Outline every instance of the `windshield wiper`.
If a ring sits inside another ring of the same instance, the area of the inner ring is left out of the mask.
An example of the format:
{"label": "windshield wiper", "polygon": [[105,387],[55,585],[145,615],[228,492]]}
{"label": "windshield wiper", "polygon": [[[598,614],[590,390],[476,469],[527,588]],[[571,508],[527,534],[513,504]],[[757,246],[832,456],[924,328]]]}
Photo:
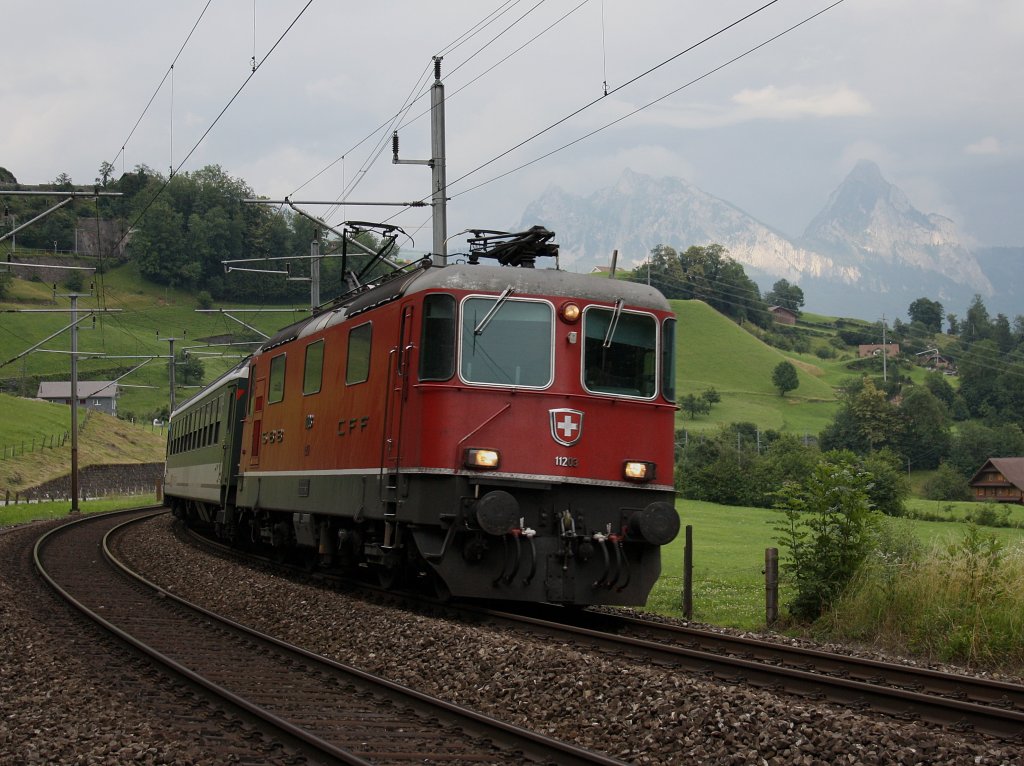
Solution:
{"label": "windshield wiper", "polygon": [[473,331],[474,335],[480,335],[504,303],[514,293],[514,288],[510,285],[503,291],[491,309],[476,326]]}
{"label": "windshield wiper", "polygon": [[603,348],[610,348],[613,337],[623,310],[624,300],[620,298],[615,301],[613,313],[603,344]]}

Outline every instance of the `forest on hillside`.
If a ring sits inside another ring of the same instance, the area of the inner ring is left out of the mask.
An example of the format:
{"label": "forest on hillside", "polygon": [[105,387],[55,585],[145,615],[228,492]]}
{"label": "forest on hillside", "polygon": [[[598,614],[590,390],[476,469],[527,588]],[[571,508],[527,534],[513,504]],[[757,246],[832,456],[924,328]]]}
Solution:
{"label": "forest on hillside", "polygon": [[[333,254],[341,250],[340,238],[286,207],[242,202],[258,195],[241,179],[233,178],[216,165],[167,177],[143,164],[115,179],[112,166],[104,162],[93,185],[78,186],[64,173],[46,188],[63,191],[121,192],[121,197],[82,198],[60,208],[15,235],[17,249],[83,254],[76,244],[77,232],[97,221],[113,222],[114,235],[92,254],[101,270],[129,259],[137,265],[141,276],[156,284],[207,292],[212,299],[262,303],[299,302],[308,299],[309,287],[301,282],[262,278],[257,274],[235,271],[226,275],[223,260],[309,257],[312,240],[319,233],[321,254]],[[29,221],[54,205],[60,198],[33,196],[4,196],[1,231]],[[321,295],[330,296],[344,292],[340,258],[325,258],[321,267]],[[353,249],[345,265],[358,274],[367,263],[369,256]],[[0,167],[0,189],[36,189],[19,186],[12,172]],[[361,232],[352,237],[375,251],[381,240],[371,232]],[[293,269],[293,277],[308,275],[308,259]],[[257,268],[284,270],[269,260]],[[10,239],[2,245],[5,258],[12,250]],[[376,273],[372,266],[363,281]],[[388,256],[398,257],[397,246]]]}

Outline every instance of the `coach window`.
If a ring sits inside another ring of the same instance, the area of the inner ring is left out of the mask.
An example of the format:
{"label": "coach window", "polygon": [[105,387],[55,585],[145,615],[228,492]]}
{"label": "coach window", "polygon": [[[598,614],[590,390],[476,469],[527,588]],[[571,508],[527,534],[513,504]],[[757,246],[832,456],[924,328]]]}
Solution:
{"label": "coach window", "polygon": [[584,385],[590,392],[636,397],[651,398],[656,394],[657,338],[657,320],[650,315],[592,306],[584,311]]}
{"label": "coach window", "polygon": [[364,382],[369,378],[372,333],[372,326],[369,322],[352,329],[349,334],[346,368],[346,384],[351,385]]}
{"label": "coach window", "polygon": [[303,395],[316,394],[321,390],[324,348],[324,341],[320,340],[306,346],[305,357],[303,384]]}
{"label": "coach window", "polygon": [[460,375],[467,382],[495,385],[543,388],[551,384],[553,363],[553,310],[550,304],[539,301],[474,297],[465,299],[462,309]]}
{"label": "coach window", "polygon": [[424,303],[419,365],[419,380],[449,380],[454,373],[455,361],[455,301],[452,296],[443,294],[433,294],[425,297]]}
{"label": "coach window", "polygon": [[286,361],[286,354],[281,354],[271,359],[269,382],[267,399],[270,404],[282,401],[284,396]]}

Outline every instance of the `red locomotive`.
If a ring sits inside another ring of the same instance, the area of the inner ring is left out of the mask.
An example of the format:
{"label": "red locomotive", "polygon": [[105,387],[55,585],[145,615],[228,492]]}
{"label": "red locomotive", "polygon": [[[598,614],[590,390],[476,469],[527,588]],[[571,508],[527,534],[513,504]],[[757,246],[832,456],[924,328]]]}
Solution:
{"label": "red locomotive", "polygon": [[[310,318],[283,329],[256,352],[249,362],[248,413],[223,433],[237,440],[238,474],[224,476],[220,502],[199,499],[185,480],[172,481],[179,462],[168,456],[168,495],[179,516],[212,521],[225,536],[306,552],[324,566],[375,569],[386,584],[424,578],[451,596],[585,604],[643,604],[660,571],[660,547],[675,538],[680,524],[673,502],[674,316],[662,294],[644,285],[533,267],[536,256],[553,253],[550,233],[536,228],[522,235],[478,235],[467,263],[437,268],[425,261],[341,299]],[[481,258],[495,258],[502,266],[482,265]],[[187,405],[173,419],[188,417]]]}

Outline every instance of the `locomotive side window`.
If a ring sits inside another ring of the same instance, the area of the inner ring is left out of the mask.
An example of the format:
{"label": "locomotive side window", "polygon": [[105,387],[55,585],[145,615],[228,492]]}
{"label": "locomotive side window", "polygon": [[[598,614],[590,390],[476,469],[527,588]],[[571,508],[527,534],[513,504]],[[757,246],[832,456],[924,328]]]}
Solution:
{"label": "locomotive side window", "polygon": [[676,319],[665,319],[663,327],[662,342],[662,394],[665,399],[671,402],[675,403],[675,331]]}
{"label": "locomotive side window", "polygon": [[320,340],[310,344],[306,347],[303,383],[303,395],[316,394],[321,390],[324,348],[324,341]]}
{"label": "locomotive side window", "polygon": [[286,361],[286,354],[281,354],[271,359],[270,372],[268,390],[268,403],[272,404],[283,400],[284,396]]}
{"label": "locomotive side window", "polygon": [[618,317],[615,310],[591,306],[584,311],[584,338],[583,379],[586,389],[592,392],[635,397],[650,398],[656,394],[657,340],[657,320],[650,315],[618,311]]}
{"label": "locomotive side window", "polygon": [[462,311],[460,373],[466,382],[495,385],[543,388],[551,384],[553,365],[553,309],[550,304],[538,301],[474,297],[464,300]]}
{"label": "locomotive side window", "polygon": [[346,370],[346,384],[351,385],[365,382],[369,376],[372,333],[372,326],[370,322],[351,329],[349,334]]}
{"label": "locomotive side window", "polygon": [[419,373],[420,380],[449,380],[455,372],[455,301],[451,295],[433,294],[425,297],[424,301],[422,334],[420,346]]}

